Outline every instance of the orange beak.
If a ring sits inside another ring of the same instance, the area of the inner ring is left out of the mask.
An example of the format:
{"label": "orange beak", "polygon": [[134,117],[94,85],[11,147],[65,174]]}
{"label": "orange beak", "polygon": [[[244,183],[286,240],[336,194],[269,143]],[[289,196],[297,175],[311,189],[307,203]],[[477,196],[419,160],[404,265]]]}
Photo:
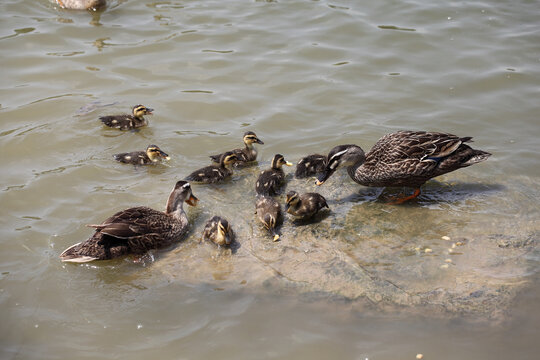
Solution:
{"label": "orange beak", "polygon": [[187,203],[192,206],[197,206],[199,199],[193,195],[192,195],[186,200],[186,204]]}

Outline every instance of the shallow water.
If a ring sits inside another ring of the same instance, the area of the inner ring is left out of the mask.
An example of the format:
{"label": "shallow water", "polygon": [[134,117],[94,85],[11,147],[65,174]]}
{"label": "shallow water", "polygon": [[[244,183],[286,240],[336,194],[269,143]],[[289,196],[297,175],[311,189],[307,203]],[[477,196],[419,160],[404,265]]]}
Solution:
{"label": "shallow water", "polygon": [[[0,249],[1,357],[18,359],[97,358],[287,358],[414,359],[419,352],[427,359],[535,359],[538,352],[539,277],[539,161],[538,92],[540,88],[540,22],[536,1],[478,3],[411,1],[381,1],[368,4],[351,1],[111,1],[103,13],[64,11],[45,0],[0,2],[1,84],[0,89],[1,228]],[[340,171],[319,189],[309,180],[290,179],[287,188],[322,192],[332,209],[316,224],[299,227],[287,220],[281,229],[282,241],[273,243],[254,218],[254,178],[276,152],[293,162],[310,153],[324,153],[336,144],[355,143],[367,150],[381,135],[401,129],[425,129],[475,137],[474,147],[494,153],[488,161],[430,181],[417,201],[397,208],[376,200],[382,189],[362,188]],[[188,209],[193,229],[185,241],[133,263],[134,257],[81,266],[59,263],[61,250],[88,237],[92,231],[83,225],[97,222],[126,207],[144,204],[161,210],[175,181],[208,163],[208,155],[239,146],[245,130],[254,130],[263,141],[257,166],[237,171],[231,180],[221,186],[193,186],[201,206]],[[237,233],[239,246],[233,254],[197,242],[207,218],[220,213],[228,217]],[[148,127],[134,133],[102,128],[98,116],[127,111],[138,102],[156,109]],[[173,157],[168,164],[139,169],[112,161],[112,154],[142,149],[154,142]],[[485,308],[473,307],[476,297],[485,300]],[[465,245],[448,252],[460,238]]]}

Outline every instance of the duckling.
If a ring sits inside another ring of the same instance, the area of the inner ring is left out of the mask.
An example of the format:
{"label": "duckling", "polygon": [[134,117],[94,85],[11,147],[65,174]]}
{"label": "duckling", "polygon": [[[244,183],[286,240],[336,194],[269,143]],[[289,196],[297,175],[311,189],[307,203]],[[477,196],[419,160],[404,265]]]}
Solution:
{"label": "duckling", "polygon": [[208,240],[214,243],[219,246],[229,246],[234,239],[234,233],[229,223],[226,219],[219,216],[213,216],[207,223],[203,231],[203,240]]}
{"label": "duckling", "polygon": [[85,10],[95,10],[105,5],[107,1],[103,0],[56,0],[56,3],[61,7],[66,9]]}
{"label": "duckling", "polygon": [[61,261],[66,262],[82,263],[97,260],[106,260],[129,254],[142,254],[150,250],[167,246],[178,240],[188,231],[188,219],[183,207],[183,201],[192,206],[197,206],[198,199],[193,195],[189,182],[180,180],[175,185],[168,199],[165,212],[158,211],[144,206],[129,208],[116,213],[97,225],[86,225],[96,229],[93,235],[85,241],[71,246],[60,255]]}
{"label": "duckling", "polygon": [[295,174],[296,178],[304,178],[313,175],[324,172],[327,164],[327,157],[324,155],[317,154],[313,154],[305,157],[300,160],[297,164]]}
{"label": "duckling", "polygon": [[219,182],[232,175],[232,166],[237,160],[237,156],[232,152],[226,152],[221,157],[219,166],[213,165],[208,166],[195,171],[186,177],[186,180],[191,181],[202,183],[215,183]]}
{"label": "duckling", "polygon": [[276,228],[282,221],[282,216],[280,204],[273,198],[269,196],[265,195],[258,195],[256,199],[256,213],[259,219],[263,224],[271,233],[273,236],[273,241],[279,241],[280,235],[276,233]]}
{"label": "duckling", "polygon": [[113,128],[117,128],[121,130],[127,130],[139,128],[148,125],[148,121],[144,117],[144,115],[152,115],[153,109],[145,107],[144,105],[137,105],[132,108],[132,115],[124,114],[121,115],[103,116],[99,118],[105,125]]}
{"label": "duckling", "polygon": [[303,220],[308,219],[312,217],[319,212],[322,208],[329,208],[325,198],[321,195],[317,193],[308,192],[300,195],[295,191],[291,191],[287,193],[286,206],[286,212],[298,218]]}
{"label": "duckling", "polygon": [[149,145],[145,151],[138,151],[126,153],[121,153],[113,155],[115,160],[124,163],[136,165],[141,165],[154,164],[163,160],[170,160],[169,155],[162,151],[158,146],[154,145]]}
{"label": "duckling", "polygon": [[276,195],[278,189],[282,184],[284,180],[285,176],[282,165],[292,166],[293,164],[285,160],[282,154],[276,154],[273,158],[270,169],[261,172],[256,183],[256,193],[260,195]]}
{"label": "duckling", "polygon": [[316,185],[321,185],[341,166],[346,166],[349,176],[356,182],[364,186],[381,187],[409,187],[415,189],[412,195],[394,199],[393,204],[399,204],[415,198],[421,194],[420,187],[430,179],[486,160],[491,154],[481,150],[474,149],[464,143],[471,142],[472,137],[461,137],[447,133],[419,131],[400,131],[383,136],[375,144],[366,155],[362,148],[356,145],[338,145],[331,150],[328,155],[328,163],[324,173],[316,181]]}
{"label": "duckling", "polygon": [[[245,148],[241,148],[230,150],[237,156],[238,160],[235,166],[243,166],[247,165],[247,163],[255,161],[257,156],[257,151],[255,147],[254,149],[253,143],[264,144],[264,142],[260,140],[254,132],[249,131],[244,134],[243,139],[244,145],[245,143]],[[210,157],[213,162],[219,163],[220,159],[223,154],[218,154],[216,155],[211,155]]]}

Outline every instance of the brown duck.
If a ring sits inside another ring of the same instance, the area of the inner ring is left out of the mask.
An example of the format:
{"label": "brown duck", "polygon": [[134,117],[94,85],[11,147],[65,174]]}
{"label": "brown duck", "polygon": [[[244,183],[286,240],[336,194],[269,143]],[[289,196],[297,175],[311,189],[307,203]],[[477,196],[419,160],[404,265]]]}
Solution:
{"label": "brown duck", "polygon": [[219,246],[223,246],[225,247],[230,245],[234,239],[234,233],[229,223],[226,219],[219,216],[213,216],[207,223],[204,228],[202,238],[206,240],[210,241]]}
{"label": "brown duck", "polygon": [[484,161],[492,154],[472,148],[465,143],[471,142],[472,137],[460,137],[446,133],[419,131],[400,131],[382,136],[367,154],[357,145],[340,145],[333,148],[328,155],[328,163],[324,172],[317,181],[317,185],[321,185],[341,166],[346,166],[350,177],[356,182],[364,186],[381,187],[410,187],[415,189],[412,195],[396,199],[393,203],[398,204],[415,198],[420,195],[420,188],[427,180],[446,173]]}
{"label": "brown duck", "polygon": [[233,174],[232,167],[237,159],[236,155],[232,152],[227,152],[222,155],[219,165],[212,165],[196,170],[186,177],[186,180],[201,183],[215,183],[220,182],[231,176]]}
{"label": "brown duck", "polygon": [[93,235],[85,241],[71,246],[60,255],[61,261],[68,262],[81,263],[96,260],[106,260],[129,254],[143,254],[149,250],[167,246],[179,240],[186,232],[188,228],[188,219],[183,207],[184,201],[193,206],[197,204],[198,200],[193,194],[189,183],[184,181],[178,181],[169,196],[165,212],[158,211],[151,208],[142,206],[127,209],[116,213],[98,225],[86,225],[96,229]]}
{"label": "brown duck", "polygon": [[[246,147],[231,150],[237,157],[237,162],[234,164],[237,166],[244,166],[251,162],[255,161],[257,156],[257,151],[253,144],[255,143],[260,144],[264,144],[264,142],[260,140],[254,132],[248,130],[243,137],[243,141]],[[210,157],[213,162],[219,163],[223,153],[222,154],[212,155]]]}
{"label": "brown duck", "polygon": [[136,165],[143,165],[154,164],[162,161],[163,160],[170,160],[169,155],[162,151],[158,146],[154,145],[149,145],[145,151],[138,151],[125,153],[121,153],[113,155],[115,160],[124,163]]}
{"label": "brown duck", "polygon": [[271,168],[260,173],[256,183],[256,193],[259,195],[276,195],[285,178],[285,174],[282,167],[283,165],[292,166],[293,164],[285,160],[282,154],[277,154],[272,158]]}
{"label": "brown duck", "polygon": [[148,125],[148,121],[144,118],[144,115],[152,115],[154,110],[143,105],[137,105],[132,108],[132,115],[126,114],[106,116],[103,116],[99,118],[104,125],[122,130],[129,130],[139,128]]}

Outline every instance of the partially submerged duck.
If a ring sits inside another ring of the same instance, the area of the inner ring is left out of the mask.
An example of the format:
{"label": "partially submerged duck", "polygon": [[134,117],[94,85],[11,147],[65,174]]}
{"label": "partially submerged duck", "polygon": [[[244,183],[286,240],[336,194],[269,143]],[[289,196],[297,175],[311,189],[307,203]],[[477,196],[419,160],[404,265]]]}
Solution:
{"label": "partially submerged duck", "polygon": [[237,161],[236,155],[232,152],[227,152],[222,155],[219,165],[213,165],[202,168],[193,172],[185,178],[186,180],[191,181],[202,183],[216,183],[222,181],[233,174],[232,168],[233,164]]}
{"label": "partially submerged duck", "polygon": [[324,172],[327,164],[327,157],[324,155],[317,154],[313,154],[305,157],[300,160],[297,164],[295,174],[296,178],[304,178],[310,176],[316,175],[316,174]]}
{"label": "partially submerged duck", "polygon": [[321,195],[317,193],[310,192],[299,195],[296,191],[291,191],[287,193],[286,204],[286,212],[294,216],[299,219],[305,220],[310,218],[317,214],[321,209],[325,208],[329,208],[325,198]]}
{"label": "partially submerged duck", "polygon": [[145,151],[138,151],[125,153],[121,153],[113,155],[115,160],[124,163],[136,165],[141,165],[154,164],[162,161],[163,160],[170,160],[169,155],[161,150],[158,146],[154,145],[149,145]]}
{"label": "partially submerged duck", "polygon": [[282,221],[282,216],[280,204],[279,205],[278,201],[271,197],[266,195],[258,195],[256,199],[256,213],[258,218],[262,223],[266,229],[270,231],[273,237],[273,241],[279,241],[280,235],[276,233],[276,228]]}
{"label": "partially submerged duck", "polygon": [[106,0],[55,0],[57,4],[61,7],[66,9],[83,10],[96,10],[106,5]]}
{"label": "partially submerged duck", "polygon": [[122,130],[127,130],[139,128],[148,125],[148,121],[144,117],[144,115],[152,115],[154,110],[143,105],[137,105],[132,108],[132,115],[126,114],[106,116],[99,117],[103,124],[110,127],[115,128]]}
{"label": "partially submerged duck", "polygon": [[334,147],[328,155],[328,163],[324,173],[317,179],[317,185],[321,185],[341,166],[346,166],[349,175],[356,182],[364,186],[381,187],[410,187],[415,189],[412,195],[394,199],[393,204],[399,204],[417,197],[420,193],[420,187],[428,180],[437,176],[486,160],[491,154],[484,151],[473,149],[464,143],[471,142],[472,137],[460,137],[446,133],[419,131],[401,131],[383,136],[366,155],[358,145],[342,145]]}
{"label": "partially submerged duck", "polygon": [[285,160],[282,154],[277,154],[272,158],[271,168],[260,173],[256,183],[256,193],[260,195],[276,195],[280,186],[284,183],[285,176],[284,172],[282,168],[283,165],[292,166],[293,164]]}
{"label": "partially submerged duck", "polygon": [[126,209],[116,213],[97,225],[86,225],[96,229],[93,235],[85,241],[71,246],[60,255],[61,261],[68,262],[81,263],[96,260],[106,260],[129,254],[143,254],[150,250],[167,246],[177,241],[188,231],[188,219],[183,207],[183,201],[196,207],[198,200],[193,194],[189,183],[185,181],[178,181],[169,196],[165,212],[158,211],[148,207],[143,206]]}
{"label": "partially submerged duck", "polygon": [[229,223],[226,219],[219,216],[213,216],[207,223],[203,231],[202,238],[206,240],[210,241],[219,246],[230,246],[230,245],[234,239],[234,233]]}
{"label": "partially submerged duck", "polygon": [[[264,144],[264,142],[260,140],[254,132],[248,130],[243,137],[243,141],[246,147],[231,150],[237,157],[237,163],[234,165],[239,165],[243,166],[250,162],[255,161],[257,156],[257,151],[253,144],[255,143],[260,144]],[[210,157],[213,162],[219,163],[220,159],[223,154],[218,154],[216,155],[211,155]]]}

